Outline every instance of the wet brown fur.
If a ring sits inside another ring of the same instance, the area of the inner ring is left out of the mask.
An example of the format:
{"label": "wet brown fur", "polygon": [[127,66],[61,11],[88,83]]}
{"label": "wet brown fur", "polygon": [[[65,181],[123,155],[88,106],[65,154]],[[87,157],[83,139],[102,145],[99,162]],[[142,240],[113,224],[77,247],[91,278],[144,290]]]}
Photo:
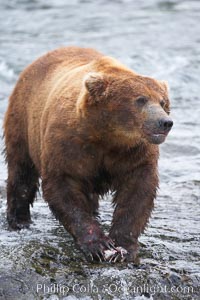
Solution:
{"label": "wet brown fur", "polygon": [[[69,47],[56,50],[45,55],[34,62],[23,71],[9,100],[9,106],[5,117],[4,128],[6,151],[6,157],[8,165],[8,178],[7,195],[8,199],[7,214],[10,227],[17,229],[29,224],[30,220],[30,214],[29,207],[33,202],[38,185],[38,178],[41,177],[44,197],[52,211],[73,237],[86,256],[90,253],[94,255],[109,247],[110,239],[117,245],[122,246],[128,250],[127,260],[135,261],[136,257],[138,236],[144,231],[153,207],[153,203],[158,185],[157,167],[158,153],[158,146],[149,143],[145,138],[142,125],[148,117],[147,112],[139,108],[133,103],[138,96],[145,94],[156,106],[162,98],[166,98],[166,112],[169,105],[165,84],[150,78],[138,75],[115,60],[92,49],[85,49],[73,47]],[[109,237],[105,236],[94,216],[98,208],[98,196],[104,194],[110,190],[114,192],[113,202],[115,209]]]}

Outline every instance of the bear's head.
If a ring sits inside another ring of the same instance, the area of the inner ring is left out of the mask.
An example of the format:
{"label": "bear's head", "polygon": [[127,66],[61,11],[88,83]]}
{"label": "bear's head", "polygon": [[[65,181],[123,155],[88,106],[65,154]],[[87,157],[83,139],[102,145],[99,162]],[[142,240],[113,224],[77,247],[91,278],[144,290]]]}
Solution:
{"label": "bear's head", "polygon": [[112,62],[111,66],[109,63],[97,71],[89,73],[84,77],[83,88],[77,103],[78,113],[89,125],[99,138],[104,139],[112,143],[130,146],[140,143],[141,141],[153,144],[160,144],[164,141],[173,124],[172,120],[169,116],[170,108],[167,83],[163,81],[159,81],[152,78],[139,75],[122,66]]}

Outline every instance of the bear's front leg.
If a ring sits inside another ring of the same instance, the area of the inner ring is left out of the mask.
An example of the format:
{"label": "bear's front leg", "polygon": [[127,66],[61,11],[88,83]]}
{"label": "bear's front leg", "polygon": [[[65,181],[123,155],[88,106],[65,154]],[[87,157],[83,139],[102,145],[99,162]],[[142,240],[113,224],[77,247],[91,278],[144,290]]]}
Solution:
{"label": "bear's front leg", "polygon": [[112,240],[103,233],[98,222],[93,215],[93,211],[89,202],[90,198],[84,193],[80,183],[67,176],[57,177],[59,176],[50,176],[43,178],[42,183],[43,192],[45,200],[48,202],[50,208],[56,217],[64,226],[69,233],[73,236],[78,247],[85,255],[89,261],[99,261],[106,260],[104,252],[109,249],[114,248]]}
{"label": "bear's front leg", "polygon": [[147,164],[137,168],[131,175],[129,174],[119,186],[114,198],[114,202],[116,205],[114,213],[113,218],[111,229],[109,235],[114,242],[116,246],[120,246],[126,249],[128,253],[125,258],[126,261],[131,261],[138,265],[139,261],[137,256],[138,238],[144,230],[150,216],[153,206],[154,199],[156,196],[156,191],[158,186],[158,182],[157,169],[156,165]]}

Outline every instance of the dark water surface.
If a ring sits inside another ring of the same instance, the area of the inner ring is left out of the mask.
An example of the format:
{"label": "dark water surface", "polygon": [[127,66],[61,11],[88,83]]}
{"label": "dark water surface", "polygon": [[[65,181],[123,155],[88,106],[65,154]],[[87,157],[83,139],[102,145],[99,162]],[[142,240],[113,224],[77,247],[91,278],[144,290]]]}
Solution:
{"label": "dark water surface", "polygon": [[[166,143],[161,146],[161,155],[159,165],[161,183],[153,214],[148,229],[140,239],[141,245],[141,265],[138,269],[130,264],[102,265],[87,264],[80,253],[75,250],[72,239],[54,219],[40,195],[32,210],[33,225],[30,230],[23,230],[19,233],[8,231],[5,216],[6,207],[5,190],[6,169],[2,155],[0,158],[0,299],[85,299],[200,299],[199,285],[200,281],[200,96],[200,1],[124,0],[113,1],[65,0],[32,0],[12,0],[6,1],[0,0],[0,126],[7,106],[8,97],[21,70],[36,58],[47,51],[63,45],[76,45],[96,48],[108,55],[114,56],[139,73],[162,79],[169,80],[174,126]],[[112,213],[109,195],[101,201],[101,215],[104,228],[108,229]]]}

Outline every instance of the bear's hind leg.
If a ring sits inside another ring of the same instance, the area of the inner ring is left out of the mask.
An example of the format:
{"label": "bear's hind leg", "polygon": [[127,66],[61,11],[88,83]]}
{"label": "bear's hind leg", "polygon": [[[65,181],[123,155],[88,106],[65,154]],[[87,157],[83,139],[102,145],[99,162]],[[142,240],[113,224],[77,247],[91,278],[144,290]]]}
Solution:
{"label": "bear's hind leg", "polygon": [[13,162],[11,157],[7,157],[8,165],[8,169],[7,192],[7,217],[8,223],[10,228],[15,230],[29,227],[31,222],[30,209],[30,205],[32,205],[38,188],[38,174],[30,158],[26,156],[26,159],[20,159],[22,160]]}

